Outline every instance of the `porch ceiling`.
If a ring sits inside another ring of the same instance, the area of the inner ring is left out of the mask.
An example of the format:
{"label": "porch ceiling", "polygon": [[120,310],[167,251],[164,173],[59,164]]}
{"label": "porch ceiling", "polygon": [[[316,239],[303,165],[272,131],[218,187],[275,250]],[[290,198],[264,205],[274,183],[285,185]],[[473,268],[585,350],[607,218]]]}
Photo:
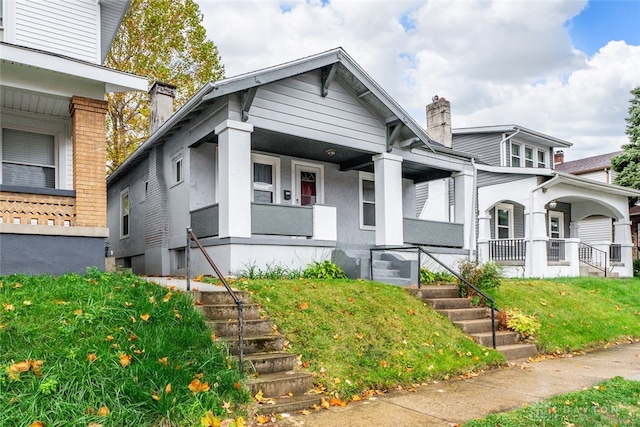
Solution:
{"label": "porch ceiling", "polygon": [[69,118],[69,98],[52,95],[47,96],[43,94],[29,91],[6,87],[0,88],[0,107],[7,109],[59,117]]}

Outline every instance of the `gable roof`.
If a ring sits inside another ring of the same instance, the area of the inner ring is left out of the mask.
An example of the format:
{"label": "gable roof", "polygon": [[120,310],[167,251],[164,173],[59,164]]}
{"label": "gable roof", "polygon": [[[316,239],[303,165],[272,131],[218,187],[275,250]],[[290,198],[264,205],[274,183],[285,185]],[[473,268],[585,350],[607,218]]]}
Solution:
{"label": "gable roof", "polygon": [[505,125],[497,125],[473,127],[461,128],[452,129],[452,135],[478,134],[483,133],[491,133],[502,134],[513,133],[509,136],[517,136],[520,138],[536,143],[551,147],[560,147],[567,148],[572,146],[573,143],[532,130],[516,124],[509,124]]}
{"label": "gable roof", "polygon": [[[161,143],[187,120],[189,116],[200,110],[202,105],[224,96],[254,88],[315,70],[324,70],[328,75],[332,75],[352,90],[355,96],[389,124],[403,124],[402,130],[398,136],[397,141],[413,141],[412,148],[425,148],[434,153],[454,156],[468,160],[473,156],[446,147],[432,139],[425,130],[362,69],[341,47],[331,50],[278,65],[258,70],[206,84],[184,105],[175,113],[108,177],[107,183],[113,181],[125,170],[132,166],[152,147]],[[319,84],[321,91],[330,91],[331,77],[326,83]]]}
{"label": "gable roof", "polygon": [[611,166],[611,158],[623,153],[623,150],[609,153],[575,160],[557,164],[555,165],[555,169],[559,171],[575,174],[585,173],[600,170],[609,169]]}

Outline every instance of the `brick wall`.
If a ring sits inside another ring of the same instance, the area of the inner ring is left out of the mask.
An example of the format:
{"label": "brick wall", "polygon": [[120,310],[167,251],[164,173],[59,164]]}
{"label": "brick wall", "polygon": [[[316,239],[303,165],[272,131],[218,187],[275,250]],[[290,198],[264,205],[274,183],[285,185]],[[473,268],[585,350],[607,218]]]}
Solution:
{"label": "brick wall", "polygon": [[15,224],[15,223],[24,224],[66,226],[76,226],[75,209],[75,198],[64,196],[49,196],[38,194],[29,194],[4,192],[0,194],[0,222]]}
{"label": "brick wall", "polygon": [[73,186],[76,193],[76,226],[107,227],[106,192],[106,135],[105,118],[107,110],[107,101],[91,99],[74,96],[70,104],[70,111],[72,118],[73,161]]}

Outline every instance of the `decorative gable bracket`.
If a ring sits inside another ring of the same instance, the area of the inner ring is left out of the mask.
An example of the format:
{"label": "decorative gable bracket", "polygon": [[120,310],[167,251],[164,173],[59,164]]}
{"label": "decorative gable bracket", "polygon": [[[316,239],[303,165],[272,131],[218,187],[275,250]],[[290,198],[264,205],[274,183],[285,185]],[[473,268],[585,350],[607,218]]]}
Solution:
{"label": "decorative gable bracket", "polygon": [[329,87],[334,79],[337,68],[337,64],[333,64],[326,67],[321,68],[321,96],[326,97],[329,91]]}
{"label": "decorative gable bracket", "polygon": [[394,121],[394,122],[387,124],[387,131],[386,152],[392,152],[392,147],[397,141],[400,134],[404,127],[403,123],[399,121]]}
{"label": "decorative gable bracket", "polygon": [[249,119],[249,109],[250,109],[257,91],[257,87],[253,87],[248,89],[241,92],[241,107],[242,115],[241,119],[244,123]]}

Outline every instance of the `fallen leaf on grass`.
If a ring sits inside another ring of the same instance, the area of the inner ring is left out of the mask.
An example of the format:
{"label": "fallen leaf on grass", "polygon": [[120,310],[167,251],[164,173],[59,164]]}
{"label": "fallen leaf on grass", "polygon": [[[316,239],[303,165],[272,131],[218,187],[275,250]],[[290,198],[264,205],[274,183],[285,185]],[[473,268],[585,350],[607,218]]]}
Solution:
{"label": "fallen leaf on grass", "polygon": [[104,406],[99,409],[98,414],[100,416],[106,416],[110,414],[110,410],[108,407]]}
{"label": "fallen leaf on grass", "polygon": [[207,411],[207,412],[204,417],[201,417],[201,426],[206,427],[220,427],[221,424],[219,418],[215,417],[212,411]]}
{"label": "fallen leaf on grass", "polygon": [[328,402],[323,398],[321,398],[321,407],[326,408],[324,409],[329,409],[330,407],[330,403]]}
{"label": "fallen leaf on grass", "polygon": [[205,381],[204,383],[197,379],[194,379],[188,386],[189,390],[193,392],[193,393],[206,392],[210,390],[209,384]]}
{"label": "fallen leaf on grass", "polygon": [[5,311],[14,311],[15,309],[15,308],[12,304],[8,303],[3,303],[3,308],[4,306]]}
{"label": "fallen leaf on grass", "polygon": [[308,302],[304,302],[302,303],[297,307],[301,310],[306,310],[310,307],[309,306]]}
{"label": "fallen leaf on grass", "polygon": [[43,427],[43,423],[40,421],[36,421],[33,423],[28,427]]}
{"label": "fallen leaf on grass", "polygon": [[149,314],[142,314],[141,316],[140,314],[140,319],[146,322],[147,321],[149,320],[150,316]]}
{"label": "fallen leaf on grass", "polygon": [[257,423],[263,425],[261,424],[265,424],[271,421],[271,419],[269,416],[263,415],[258,415],[256,418]]}
{"label": "fallen leaf on grass", "polygon": [[91,353],[87,355],[87,358],[89,362],[90,363],[94,362],[97,358],[97,355],[95,353]]}
{"label": "fallen leaf on grass", "polygon": [[120,355],[119,360],[120,365],[124,368],[125,368],[131,364],[132,356],[123,353],[123,354]]}

